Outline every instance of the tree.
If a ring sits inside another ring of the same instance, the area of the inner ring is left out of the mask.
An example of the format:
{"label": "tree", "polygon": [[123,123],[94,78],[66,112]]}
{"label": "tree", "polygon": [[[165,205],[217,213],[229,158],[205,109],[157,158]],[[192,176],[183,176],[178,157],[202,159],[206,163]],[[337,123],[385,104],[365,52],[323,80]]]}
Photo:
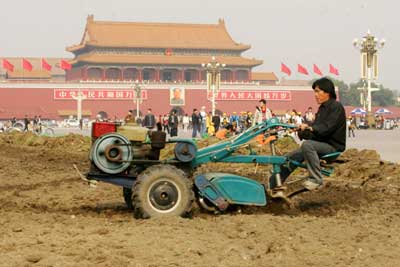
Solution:
{"label": "tree", "polygon": [[[362,92],[361,90],[358,90],[358,88],[367,87],[367,82],[361,79],[355,83],[350,83],[350,85],[346,84],[344,81],[336,79],[332,77],[326,77],[333,81],[334,85],[338,88],[339,92],[339,98],[341,103],[346,106],[361,106],[360,96]],[[377,87],[381,90],[372,92],[372,106],[388,106],[396,104],[396,92],[384,87],[383,85],[379,85],[379,87],[375,84],[371,82],[371,87]],[[311,85],[315,80],[315,79],[310,81]]]}
{"label": "tree", "polygon": [[379,91],[373,92],[372,103],[373,105],[380,106],[387,106],[394,105],[396,102],[395,95],[393,91],[387,88],[386,88],[382,85],[379,86],[380,90]]}

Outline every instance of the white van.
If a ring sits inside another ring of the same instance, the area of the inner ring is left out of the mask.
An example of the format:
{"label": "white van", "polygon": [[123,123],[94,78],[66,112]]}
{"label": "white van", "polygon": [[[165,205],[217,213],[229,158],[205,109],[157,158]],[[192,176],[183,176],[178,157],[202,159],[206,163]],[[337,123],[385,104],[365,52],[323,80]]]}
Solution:
{"label": "white van", "polygon": [[64,123],[65,127],[79,127],[79,121],[76,119],[65,119],[63,125]]}

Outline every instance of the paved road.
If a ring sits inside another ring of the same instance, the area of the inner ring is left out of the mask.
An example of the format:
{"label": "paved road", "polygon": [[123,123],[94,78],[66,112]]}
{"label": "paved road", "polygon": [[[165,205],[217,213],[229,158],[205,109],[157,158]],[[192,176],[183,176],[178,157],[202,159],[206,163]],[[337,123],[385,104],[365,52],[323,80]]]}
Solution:
{"label": "paved road", "polygon": [[392,130],[356,130],[355,132],[356,138],[347,138],[347,148],[368,149],[376,150],[381,156],[381,159],[398,163],[400,163],[400,128]]}
{"label": "paved road", "polygon": [[[347,148],[368,149],[376,150],[381,156],[381,159],[398,163],[400,163],[400,128],[393,130],[355,130],[356,138],[347,138]],[[56,135],[63,135],[72,132],[72,133],[81,134],[88,136],[90,135],[90,129],[86,129],[82,130],[75,128],[56,128],[55,131]],[[191,131],[185,131],[180,129],[178,132],[180,137],[189,138],[191,137]]]}

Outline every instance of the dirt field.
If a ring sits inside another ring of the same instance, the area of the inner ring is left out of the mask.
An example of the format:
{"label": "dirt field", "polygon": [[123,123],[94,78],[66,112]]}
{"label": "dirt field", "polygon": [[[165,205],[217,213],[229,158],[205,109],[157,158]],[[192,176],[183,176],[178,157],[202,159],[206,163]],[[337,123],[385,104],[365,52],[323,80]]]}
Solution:
{"label": "dirt field", "polygon": [[335,176],[328,179],[324,188],[312,193],[305,193],[295,198],[295,208],[290,210],[276,202],[267,208],[247,209],[220,215],[211,215],[195,210],[193,218],[189,219],[178,218],[135,220],[123,202],[121,188],[102,183],[95,188],[90,188],[77,177],[72,165],[77,164],[82,171],[88,168],[89,138],[73,135],[60,138],[47,139],[21,135],[8,136],[1,135],[0,143],[0,266],[205,266],[400,266],[400,165],[381,161],[375,151],[348,150],[342,157],[345,162],[337,167]]}

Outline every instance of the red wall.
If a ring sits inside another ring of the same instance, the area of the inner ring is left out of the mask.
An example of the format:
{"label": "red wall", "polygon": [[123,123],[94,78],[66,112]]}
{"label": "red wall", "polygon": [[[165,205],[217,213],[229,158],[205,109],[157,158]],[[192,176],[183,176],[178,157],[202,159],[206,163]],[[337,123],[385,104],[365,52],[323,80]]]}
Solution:
{"label": "red wall", "polygon": [[[44,118],[61,119],[58,115],[58,110],[76,110],[76,101],[72,100],[53,100],[53,89],[0,88],[0,119],[8,119],[14,116],[21,118],[26,114],[29,116],[40,115]],[[82,110],[90,110],[93,119],[99,111],[106,111],[111,119],[115,116],[122,119],[130,108],[136,110],[136,104],[131,100],[85,100],[82,104]],[[316,111],[318,106],[315,101],[313,91],[311,90],[295,90],[291,91],[291,101],[268,101],[267,106],[274,111],[284,111],[294,109],[304,113],[310,105]],[[174,107],[169,105],[169,88],[163,89],[143,89],[148,91],[148,99],[143,101],[140,109],[144,113],[148,108],[152,108],[154,114],[158,115],[167,113]],[[211,102],[206,99],[206,90],[195,90],[185,89],[185,106],[180,106],[186,113],[191,114],[194,108],[199,109],[202,105],[206,106],[208,112],[211,110]],[[228,113],[244,111],[249,111],[254,112],[255,108],[258,104],[258,100],[237,100],[233,101],[217,101],[217,109]]]}

